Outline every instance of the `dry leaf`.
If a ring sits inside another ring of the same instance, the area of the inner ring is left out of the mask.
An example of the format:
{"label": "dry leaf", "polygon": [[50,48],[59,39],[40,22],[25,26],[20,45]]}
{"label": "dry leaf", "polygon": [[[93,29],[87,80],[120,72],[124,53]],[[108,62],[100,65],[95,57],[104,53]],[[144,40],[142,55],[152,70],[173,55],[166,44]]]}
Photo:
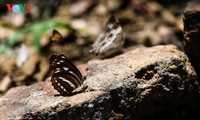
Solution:
{"label": "dry leaf", "polygon": [[39,72],[34,75],[34,78],[39,81],[43,81],[45,76],[47,73],[49,69],[49,65],[46,58],[42,57],[44,58],[41,58],[39,68]]}
{"label": "dry leaf", "polygon": [[10,87],[12,83],[12,81],[9,75],[6,75],[2,80],[0,83],[0,91],[2,92],[6,92]]}

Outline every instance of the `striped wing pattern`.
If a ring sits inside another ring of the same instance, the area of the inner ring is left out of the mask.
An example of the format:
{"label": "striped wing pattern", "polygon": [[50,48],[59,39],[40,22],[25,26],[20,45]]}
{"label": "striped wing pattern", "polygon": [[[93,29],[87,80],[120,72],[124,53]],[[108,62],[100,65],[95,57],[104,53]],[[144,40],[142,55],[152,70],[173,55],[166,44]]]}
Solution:
{"label": "striped wing pattern", "polygon": [[49,61],[50,69],[51,80],[52,84],[57,91],[62,94],[65,94],[70,93],[75,89],[81,85],[83,81],[82,80],[82,74],[80,72],[73,63],[71,63],[69,59],[65,56],[62,54],[56,54],[51,56]]}
{"label": "striped wing pattern", "polygon": [[99,35],[95,41],[92,46],[92,49],[88,52],[95,53],[97,55],[101,55],[106,56],[110,54],[112,54],[118,51],[121,51],[122,48],[124,43],[123,35],[123,31],[121,26],[118,20],[118,19],[114,18],[116,17],[112,15],[108,21],[104,29],[100,35]]}

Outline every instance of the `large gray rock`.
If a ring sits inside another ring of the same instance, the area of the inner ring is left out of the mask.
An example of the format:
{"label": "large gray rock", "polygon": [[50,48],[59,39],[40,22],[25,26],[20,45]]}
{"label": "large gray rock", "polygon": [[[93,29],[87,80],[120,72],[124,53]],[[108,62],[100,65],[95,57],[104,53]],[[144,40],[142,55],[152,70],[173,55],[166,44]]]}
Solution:
{"label": "large gray rock", "polygon": [[0,98],[0,113],[1,119],[71,119],[75,120],[86,119],[90,120],[91,119],[132,119],[136,120],[147,119],[180,119],[189,117],[191,118],[198,114],[199,106],[199,86],[196,77],[197,77],[187,57],[184,53],[177,50],[175,46],[160,46],[149,48],[140,48],[126,53],[111,59],[101,60],[94,60],[89,62],[88,65],[89,72],[83,85],[89,86],[85,92],[71,96],[54,96],[58,93],[53,88],[49,80],[29,86],[25,86],[14,88],[8,91],[4,96]]}

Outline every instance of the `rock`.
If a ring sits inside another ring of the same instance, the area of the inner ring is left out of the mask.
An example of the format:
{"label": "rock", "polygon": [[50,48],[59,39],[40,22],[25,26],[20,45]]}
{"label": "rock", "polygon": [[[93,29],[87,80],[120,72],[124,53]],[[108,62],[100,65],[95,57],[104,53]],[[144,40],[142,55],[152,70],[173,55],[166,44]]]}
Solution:
{"label": "rock", "polygon": [[104,120],[109,119],[111,120],[116,119],[132,119],[136,120],[147,119],[176,119],[191,118],[198,115],[199,107],[199,87],[194,70],[185,54],[171,45],[167,46],[158,46],[150,48],[140,48],[110,59],[100,60],[94,60],[89,62],[88,65],[89,72],[84,83],[88,88],[85,92],[71,96],[62,96],[56,95],[57,93],[51,85],[50,80],[46,80],[45,82],[40,82],[30,86],[23,86],[14,88],[8,91],[4,96],[0,98],[0,113],[1,119],[71,119],[75,120],[96,119]]}
{"label": "rock", "polygon": [[[17,87],[8,91],[4,96],[0,98],[0,107],[1,105],[0,113],[1,119],[5,120],[8,119],[56,119],[54,118],[59,119],[63,118],[72,119],[76,118],[78,113],[78,112],[82,112],[81,105],[85,105],[82,108],[91,108],[91,111],[95,112],[95,108],[94,111],[92,106],[95,106],[92,101],[95,98],[99,97],[103,95],[106,96],[105,92],[97,91],[96,91],[85,93],[78,94],[70,97],[58,96],[53,96],[57,94],[56,92],[51,85],[50,81],[49,80],[45,82],[40,82],[30,86],[25,86]],[[85,115],[85,116],[90,114],[87,110]],[[83,103],[90,101],[89,105]],[[66,109],[68,111],[67,116],[65,113]],[[103,112],[105,111],[99,110],[97,111],[99,112]],[[75,112],[73,114],[73,111],[77,111]]]}
{"label": "rock", "polygon": [[[108,91],[116,89],[122,87],[126,86],[130,86],[130,84],[134,84],[138,87],[143,87],[141,88],[149,87],[155,84],[161,83],[165,81],[169,84],[166,79],[173,79],[177,82],[183,82],[179,80],[180,78],[188,81],[196,79],[196,74],[190,64],[187,58],[184,53],[177,50],[175,46],[156,46],[158,47],[146,48],[141,48],[128,52],[125,54],[114,58],[101,61],[97,60],[88,62],[89,75],[84,83],[92,90],[101,90]],[[181,85],[183,84],[178,84]]]}
{"label": "rock", "polygon": [[73,4],[72,3],[68,9],[69,13],[73,16],[79,16],[86,12],[88,10],[92,7],[94,7],[94,6],[96,2],[96,1],[87,0],[84,0],[75,2]]}

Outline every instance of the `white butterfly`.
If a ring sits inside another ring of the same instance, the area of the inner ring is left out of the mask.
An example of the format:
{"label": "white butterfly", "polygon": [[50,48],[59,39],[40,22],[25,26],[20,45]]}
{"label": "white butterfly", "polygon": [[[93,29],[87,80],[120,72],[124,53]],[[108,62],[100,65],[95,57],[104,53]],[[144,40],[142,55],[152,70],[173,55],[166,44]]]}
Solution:
{"label": "white butterfly", "polygon": [[118,52],[121,52],[124,42],[123,33],[122,28],[118,20],[113,16],[111,16],[106,25],[104,29],[100,35],[97,38],[94,43],[93,42],[92,49],[88,52],[95,53],[97,55],[106,56],[104,57],[109,56]]}

